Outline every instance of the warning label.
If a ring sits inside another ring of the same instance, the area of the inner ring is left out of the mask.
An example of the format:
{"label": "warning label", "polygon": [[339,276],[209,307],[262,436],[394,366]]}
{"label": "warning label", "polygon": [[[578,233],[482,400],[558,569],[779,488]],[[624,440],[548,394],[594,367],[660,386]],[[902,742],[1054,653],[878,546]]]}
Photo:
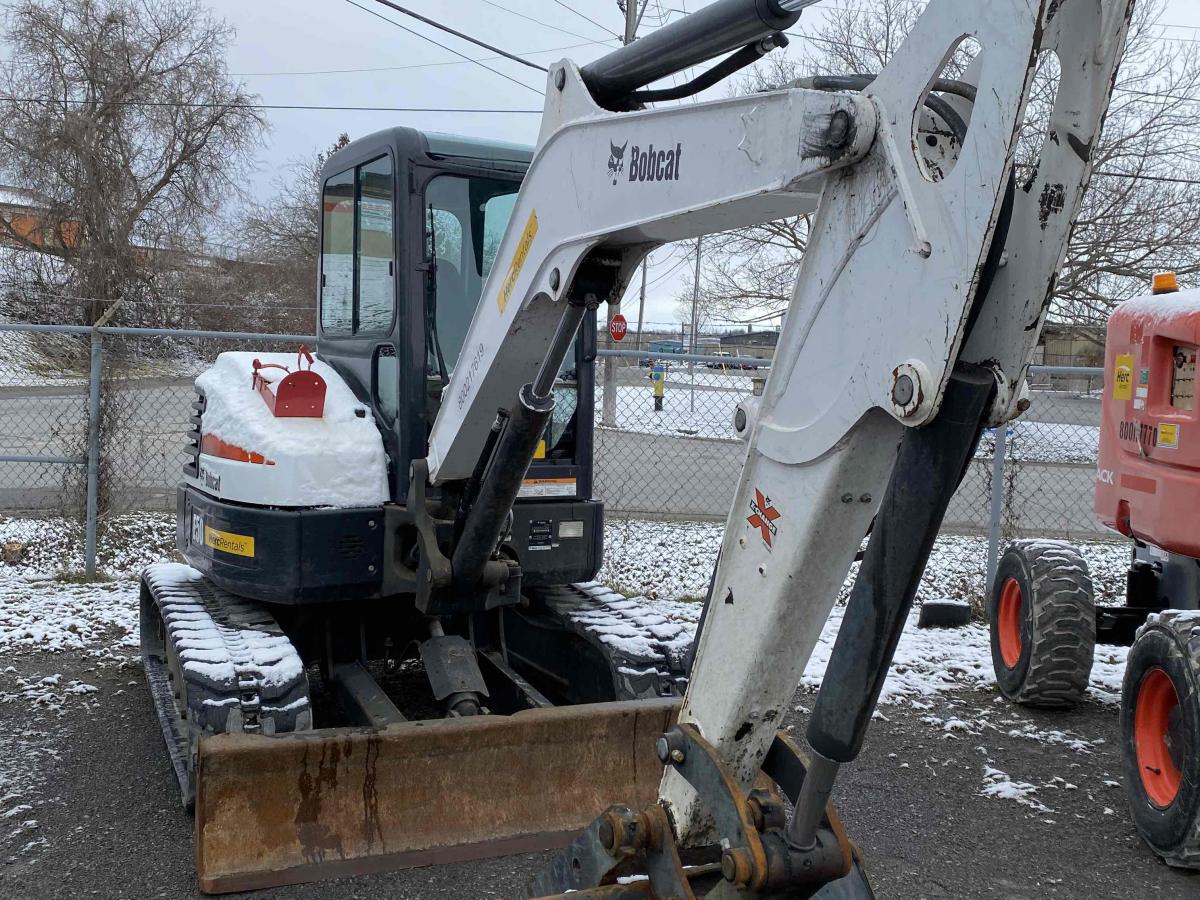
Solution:
{"label": "warning label", "polygon": [[558,497],[574,497],[577,491],[575,478],[567,477],[563,478],[534,478],[524,480],[518,493],[519,497],[533,498]]}

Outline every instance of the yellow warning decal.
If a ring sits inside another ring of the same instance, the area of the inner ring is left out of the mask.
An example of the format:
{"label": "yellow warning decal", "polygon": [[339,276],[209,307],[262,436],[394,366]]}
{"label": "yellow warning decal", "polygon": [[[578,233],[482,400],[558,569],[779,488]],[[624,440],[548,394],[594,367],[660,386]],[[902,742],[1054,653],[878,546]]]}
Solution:
{"label": "yellow warning decal", "polygon": [[231,554],[251,558],[255,556],[255,542],[252,536],[239,535],[215,529],[204,525],[204,545]]}
{"label": "yellow warning decal", "polygon": [[1112,398],[1116,400],[1128,400],[1132,398],[1133,384],[1133,354],[1120,354],[1116,356],[1114,367]]}
{"label": "yellow warning decal", "polygon": [[1157,430],[1157,447],[1165,449],[1178,449],[1180,425],[1176,424],[1159,423]]}
{"label": "yellow warning decal", "polygon": [[509,300],[538,230],[537,210],[533,210],[525,226],[497,298],[498,309],[503,314]]}
{"label": "yellow warning decal", "polygon": [[545,459],[547,450],[545,438],[544,438],[539,441],[534,453],[533,459]]}

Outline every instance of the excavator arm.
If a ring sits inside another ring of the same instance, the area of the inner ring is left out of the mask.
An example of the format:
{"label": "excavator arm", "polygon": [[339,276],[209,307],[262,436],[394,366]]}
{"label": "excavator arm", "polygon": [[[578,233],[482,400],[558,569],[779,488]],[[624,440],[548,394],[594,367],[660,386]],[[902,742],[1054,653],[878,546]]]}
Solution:
{"label": "excavator arm", "polygon": [[[539,145],[431,436],[427,475],[436,485],[486,470],[453,564],[467,571],[493,550],[545,419],[552,380],[587,308],[618,299],[637,264],[660,243],[789,216],[813,213],[810,239],[756,420],[704,615],[680,723],[658,742],[665,769],[658,803],[640,812],[613,806],[533,884],[535,895],[573,890],[625,897],[604,886],[640,859],[650,879],[628,896],[716,896],[735,887],[761,895],[832,882],[857,897],[848,843],[827,803],[838,768],[856,757],[940,522],[983,428],[1012,418],[1087,180],[1131,14],[1132,0],[932,0],[901,47],[876,77],[817,79],[766,93],[660,109],[643,107],[646,83],[736,47],[767,49],[803,6],[767,0],[723,0],[580,71],[568,61],[551,67]],[[803,748],[776,732],[849,567],[870,535]],[[1057,61],[1057,94],[1035,163],[1015,172],[1014,160],[1035,73],[1050,55]],[[675,851],[716,842],[723,850],[717,886],[702,895]],[[946,65],[968,39],[978,51],[964,75],[950,79]],[[497,432],[483,466],[477,455],[491,428]],[[796,811],[787,819],[775,789],[787,793]]]}

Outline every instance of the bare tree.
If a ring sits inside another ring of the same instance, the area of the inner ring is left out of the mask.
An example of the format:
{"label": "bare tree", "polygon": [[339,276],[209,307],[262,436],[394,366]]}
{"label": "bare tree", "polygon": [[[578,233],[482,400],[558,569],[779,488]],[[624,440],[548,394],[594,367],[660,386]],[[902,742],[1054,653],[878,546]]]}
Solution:
{"label": "bare tree", "polygon": [[241,226],[240,238],[252,261],[262,270],[239,286],[245,291],[245,305],[258,308],[268,315],[278,314],[289,322],[288,329],[306,332],[315,329],[315,282],[319,252],[319,229],[321,214],[321,170],[328,158],[351,142],[349,136],[343,132],[328,149],[291,162],[284,175],[275,180],[272,193],[265,199],[250,202]]}
{"label": "bare tree", "polygon": [[351,142],[349,136],[343,132],[327,150],[313,154],[310,158],[294,160],[288,167],[286,174],[275,181],[273,193],[264,201],[256,201],[250,205],[244,226],[243,236],[248,249],[265,259],[294,260],[315,264],[319,250],[318,237],[321,212],[320,197],[320,172],[328,158]]}
{"label": "bare tree", "polygon": [[[1052,316],[1065,322],[1102,323],[1116,302],[1146,291],[1153,272],[1170,269],[1184,275],[1200,271],[1200,249],[1192,234],[1200,200],[1200,44],[1163,42],[1158,26],[1164,10],[1164,0],[1142,0],[1137,4],[1109,113],[1095,151],[1093,176],[1056,285]],[[705,303],[725,319],[750,322],[771,320],[786,309],[808,234],[808,219],[800,216],[707,238],[700,290]],[[829,9],[825,21],[811,32],[811,55],[802,60],[777,54],[767,57],[736,86],[739,94],[776,88],[808,74],[877,73],[904,39],[925,6],[920,0],[878,0]],[[1014,161],[1018,186],[1030,176],[1042,144],[1057,85],[1057,61],[1047,53],[1040,61]],[[963,71],[971,57],[962,47],[950,63],[951,74]]]}
{"label": "bare tree", "polygon": [[0,65],[0,172],[33,196],[38,228],[18,227],[0,217],[0,237],[25,253],[8,252],[2,287],[10,315],[31,315],[44,308],[48,298],[68,298],[68,305],[56,307],[55,316],[94,324],[116,301],[155,307],[177,279],[163,276],[178,267],[183,249],[198,245],[217,211],[240,192],[239,174],[266,126],[250,95],[226,73],[225,52],[233,31],[195,0],[19,0],[10,5],[4,21],[8,60]]}

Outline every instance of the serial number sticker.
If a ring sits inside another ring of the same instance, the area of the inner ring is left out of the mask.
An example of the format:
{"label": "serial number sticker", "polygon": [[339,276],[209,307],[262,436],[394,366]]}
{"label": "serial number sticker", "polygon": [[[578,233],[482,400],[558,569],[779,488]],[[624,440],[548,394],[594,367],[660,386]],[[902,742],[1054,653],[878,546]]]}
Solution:
{"label": "serial number sticker", "polygon": [[538,230],[538,217],[533,209],[525,226],[501,288],[497,297],[497,302],[500,313],[504,313],[519,276]]}
{"label": "serial number sticker", "polygon": [[576,478],[536,478],[524,480],[518,493],[518,497],[573,497],[576,493]]}
{"label": "serial number sticker", "polygon": [[255,542],[253,536],[240,535],[223,531],[204,525],[204,544],[209,547],[230,554],[251,558],[255,556]]}

